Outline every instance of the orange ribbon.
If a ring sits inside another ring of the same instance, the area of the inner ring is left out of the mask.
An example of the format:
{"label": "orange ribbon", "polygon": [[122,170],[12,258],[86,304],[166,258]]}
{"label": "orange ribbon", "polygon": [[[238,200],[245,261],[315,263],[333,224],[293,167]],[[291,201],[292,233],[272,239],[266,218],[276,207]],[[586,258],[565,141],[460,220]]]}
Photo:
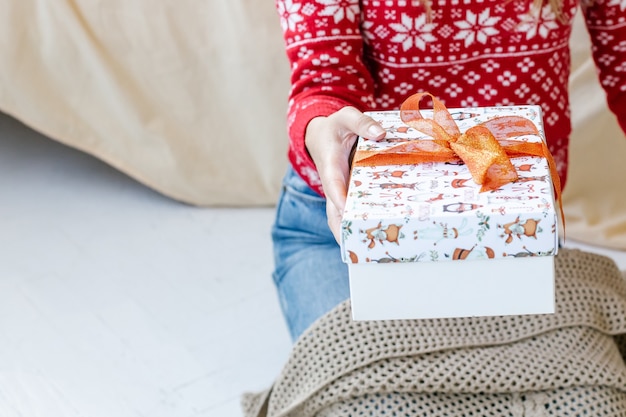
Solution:
{"label": "orange ribbon", "polygon": [[[354,165],[369,166],[415,164],[427,162],[456,162],[460,160],[466,164],[475,182],[482,185],[481,192],[496,190],[505,184],[517,181],[518,175],[509,158],[525,156],[543,157],[547,160],[552,177],[556,199],[560,207],[562,219],[564,219],[561,198],[560,180],[554,159],[544,141],[536,142],[526,142],[509,139],[521,135],[539,135],[537,128],[531,120],[518,116],[507,116],[497,117],[472,127],[462,134],[453,118],[443,103],[431,94],[423,92],[412,95],[403,102],[400,113],[402,121],[409,126],[433,138],[432,140],[411,140],[384,150],[373,151],[359,150],[354,157]],[[433,104],[433,119],[425,119],[420,112],[420,103],[425,96],[431,97]]]}

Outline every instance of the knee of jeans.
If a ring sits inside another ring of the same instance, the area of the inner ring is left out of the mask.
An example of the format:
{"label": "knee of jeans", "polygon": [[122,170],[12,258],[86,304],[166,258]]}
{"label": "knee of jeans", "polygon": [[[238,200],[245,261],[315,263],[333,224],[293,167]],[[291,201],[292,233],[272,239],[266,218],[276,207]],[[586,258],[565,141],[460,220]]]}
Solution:
{"label": "knee of jeans", "polygon": [[276,266],[283,264],[287,260],[301,252],[330,249],[339,253],[339,247],[328,227],[325,208],[317,209],[309,207],[301,201],[294,201],[294,197],[284,197],[277,209],[276,218],[271,230],[271,235]]}
{"label": "knee of jeans", "polygon": [[298,248],[281,257],[279,252],[276,260],[273,275],[274,283],[279,287],[290,288],[295,291],[307,289],[312,293],[316,292],[318,288],[323,288],[329,285],[332,289],[336,284],[328,284],[337,280],[347,282],[347,265],[343,262],[339,248],[334,243],[330,245],[302,245]]}

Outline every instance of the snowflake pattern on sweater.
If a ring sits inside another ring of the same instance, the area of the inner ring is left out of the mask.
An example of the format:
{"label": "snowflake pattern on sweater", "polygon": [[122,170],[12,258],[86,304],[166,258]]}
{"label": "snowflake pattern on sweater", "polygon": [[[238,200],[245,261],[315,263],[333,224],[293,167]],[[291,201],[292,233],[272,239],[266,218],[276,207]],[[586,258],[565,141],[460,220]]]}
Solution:
{"label": "snowflake pattern on sweater", "polygon": [[[566,181],[568,141],[571,127],[568,93],[570,66],[569,39],[574,15],[579,11],[577,0],[564,0],[560,19],[548,4],[537,8],[531,0],[512,1],[490,0],[432,0],[430,9],[419,0],[277,0],[276,5],[282,27],[292,74],[288,111],[289,159],[294,168],[313,189],[323,194],[319,177],[303,143],[307,123],[316,116],[326,116],[349,104],[363,111],[397,109],[407,96],[417,91],[429,91],[441,99],[449,108],[458,107],[537,104],[542,107],[548,144],[556,160],[562,181]],[[582,8],[592,42],[592,52],[610,109],[616,114],[622,128],[626,130],[626,0],[594,0],[593,5]]]}

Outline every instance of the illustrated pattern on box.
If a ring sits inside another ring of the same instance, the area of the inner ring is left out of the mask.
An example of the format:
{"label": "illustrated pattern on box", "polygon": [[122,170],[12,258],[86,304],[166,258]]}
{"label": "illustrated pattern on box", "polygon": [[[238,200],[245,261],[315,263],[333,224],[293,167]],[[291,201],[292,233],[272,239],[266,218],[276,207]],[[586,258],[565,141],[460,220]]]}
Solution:
{"label": "illustrated pattern on box", "polygon": [[[493,191],[481,192],[464,163],[449,163],[433,162],[411,165],[359,166],[353,167],[342,225],[342,242],[344,261],[350,263],[373,262],[379,263],[484,259],[554,255],[557,249],[558,233],[553,188],[549,167],[545,158],[528,156],[511,159],[520,179]],[[525,117],[533,121],[543,137],[540,107],[536,106],[449,109],[462,132],[491,118],[504,115],[515,115]],[[381,150],[408,140],[427,140],[431,138],[405,125],[400,119],[399,112],[369,112],[387,130],[387,137],[381,141],[360,139],[356,150]],[[514,140],[537,142],[543,140],[539,135],[524,135]],[[424,117],[431,117],[432,112],[422,111]]]}

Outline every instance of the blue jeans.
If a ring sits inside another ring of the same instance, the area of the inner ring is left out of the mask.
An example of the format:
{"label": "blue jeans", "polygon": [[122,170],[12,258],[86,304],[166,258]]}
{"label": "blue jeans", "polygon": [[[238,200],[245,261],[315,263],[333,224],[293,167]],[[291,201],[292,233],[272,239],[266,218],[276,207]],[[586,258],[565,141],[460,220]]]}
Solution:
{"label": "blue jeans", "polygon": [[347,265],[341,259],[340,247],[335,240],[327,224],[326,201],[308,186],[293,169],[289,168],[283,180],[283,185],[276,212],[276,218],[272,229],[275,269],[273,276],[283,313],[292,338],[295,341],[307,327],[324,314],[349,297],[349,286]]}

